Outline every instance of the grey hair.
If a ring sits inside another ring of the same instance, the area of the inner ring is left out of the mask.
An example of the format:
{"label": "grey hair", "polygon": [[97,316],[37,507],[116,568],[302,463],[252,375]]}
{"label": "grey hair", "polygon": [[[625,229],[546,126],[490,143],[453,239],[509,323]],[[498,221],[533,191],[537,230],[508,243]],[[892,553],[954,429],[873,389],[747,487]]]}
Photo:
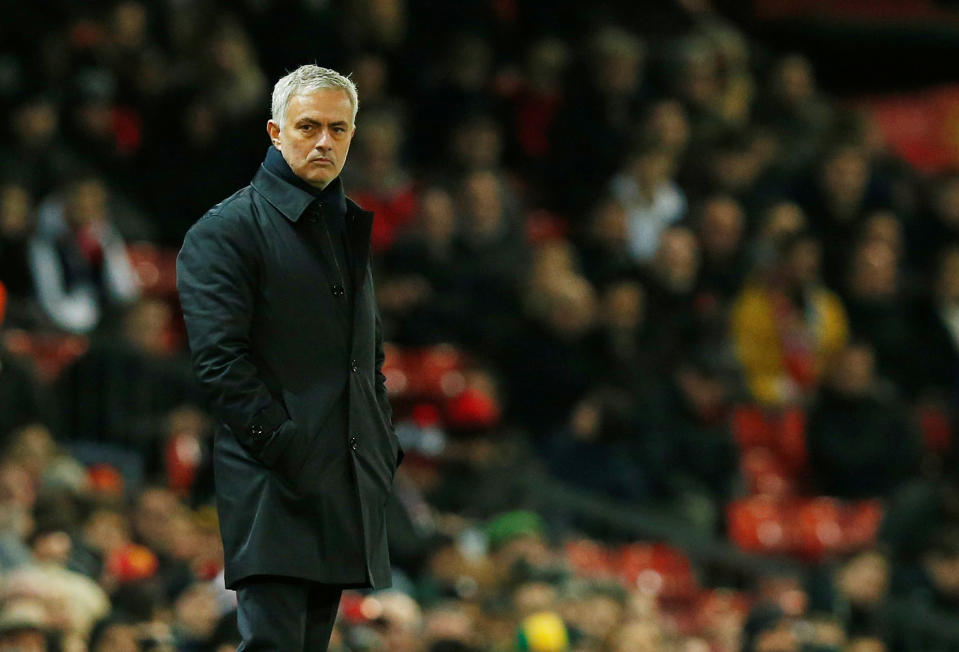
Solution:
{"label": "grey hair", "polygon": [[352,108],[352,123],[355,124],[359,103],[357,90],[353,81],[347,77],[331,69],[309,64],[300,67],[286,75],[277,81],[272,92],[271,119],[282,128],[285,120],[285,115],[290,99],[296,94],[306,94],[323,89],[341,89],[347,94]]}

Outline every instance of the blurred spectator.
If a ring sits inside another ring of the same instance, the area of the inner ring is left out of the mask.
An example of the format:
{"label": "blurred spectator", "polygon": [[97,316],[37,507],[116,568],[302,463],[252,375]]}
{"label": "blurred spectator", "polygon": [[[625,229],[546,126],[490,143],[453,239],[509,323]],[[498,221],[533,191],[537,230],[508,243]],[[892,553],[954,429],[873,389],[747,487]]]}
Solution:
{"label": "blurred spectator", "polygon": [[815,390],[823,373],[830,365],[847,340],[848,329],[845,311],[838,297],[819,283],[820,244],[807,233],[796,233],[779,243],[778,249],[778,263],[769,273],[755,278],[747,283],[732,305],[730,327],[736,350],[750,390],[755,399],[765,404],[780,405],[798,401]]}
{"label": "blurred spectator", "polygon": [[690,143],[691,135],[689,121],[683,105],[675,99],[666,98],[653,102],[647,111],[642,126],[641,136],[642,142],[647,143],[656,148],[663,150],[672,156],[674,161],[681,162]]}
{"label": "blurred spectator", "polygon": [[545,164],[549,149],[549,136],[554,121],[565,100],[563,77],[570,60],[570,51],[566,42],[556,38],[546,37],[531,44],[526,55],[522,87],[513,99],[513,124],[514,136],[530,175],[542,182],[539,174]]}
{"label": "blurred spectator", "polygon": [[915,474],[920,452],[920,441],[901,404],[877,385],[874,351],[867,345],[851,343],[836,357],[827,382],[820,391],[810,411],[808,429],[808,443],[813,479],[821,493],[843,497],[873,497],[887,495]]}
{"label": "blurred spectator", "polygon": [[866,215],[874,210],[884,208],[888,202],[884,189],[873,176],[871,162],[865,149],[855,144],[835,144],[823,158],[811,186],[804,190],[801,198],[805,212],[811,221],[811,227],[825,244],[823,274],[825,280],[832,286],[840,285],[847,251],[851,248]]}
{"label": "blurred spectator", "polygon": [[550,473],[565,483],[624,500],[642,500],[648,493],[648,481],[641,467],[634,463],[630,454],[630,441],[635,434],[637,422],[629,395],[623,392],[610,389],[600,389],[590,394],[573,408],[568,426],[554,434],[548,445],[547,455]]}
{"label": "blurred spectator", "polygon": [[49,619],[46,609],[40,601],[33,599],[21,599],[8,602],[0,612],[0,650],[7,652],[45,652],[56,649],[53,645],[48,625]]}
{"label": "blurred spectator", "polygon": [[719,195],[707,198],[699,209],[696,227],[702,254],[702,265],[699,271],[700,279],[699,285],[700,291],[706,293],[720,306],[724,307],[739,290],[749,270],[745,249],[744,238],[746,226],[744,213],[739,203],[731,197]]}
{"label": "blurred spectator", "polygon": [[936,398],[954,399],[959,388],[959,314],[959,247],[951,247],[944,250],[938,260],[937,275],[928,296],[924,296],[916,317],[916,332],[922,334],[918,347],[918,363],[921,367],[920,374],[920,386],[932,392]]}
{"label": "blurred spectator", "polygon": [[185,404],[200,405],[200,397],[187,360],[182,356],[168,356],[167,336],[172,324],[173,315],[169,305],[156,299],[140,299],[126,310],[118,337],[95,341],[89,350],[65,369],[55,385],[60,409],[58,425],[63,437],[78,441],[107,443],[146,455],[146,463],[154,463],[163,420],[171,410]]}
{"label": "blurred spectator", "polygon": [[469,297],[468,308],[472,323],[460,324],[470,343],[487,348],[501,341],[504,332],[512,326],[518,303],[517,284],[525,258],[523,244],[515,215],[511,215],[505,202],[501,183],[494,173],[485,171],[472,173],[464,178],[458,197],[460,223],[456,241],[457,265],[460,281],[459,290]]}
{"label": "blurred spectator", "polygon": [[808,224],[804,213],[798,205],[789,201],[778,199],[770,202],[763,210],[752,241],[750,255],[751,261],[757,274],[767,274],[778,262],[778,251],[782,241],[795,234],[807,230]]}
{"label": "blurred spectator", "polygon": [[68,98],[65,128],[72,142],[76,143],[76,152],[88,167],[119,181],[125,184],[133,180],[131,164],[141,141],[139,118],[120,108],[117,102],[117,79],[112,70],[100,67],[90,66],[78,72]]}
{"label": "blurred spectator", "polygon": [[459,320],[464,316],[461,308],[466,299],[459,289],[462,279],[460,275],[455,237],[457,221],[455,205],[449,193],[438,186],[424,189],[420,194],[419,212],[407,232],[399,236],[397,241],[384,256],[383,264],[386,278],[377,283],[378,303],[386,321],[390,339],[398,343],[416,345],[456,341],[460,336]]}
{"label": "blurred spectator", "polygon": [[59,113],[60,107],[51,93],[36,93],[24,98],[11,112],[10,128],[11,146],[3,150],[0,161],[4,178],[21,179],[34,196],[44,196],[65,180],[67,174],[75,170],[78,163],[76,155],[65,145],[62,137]]}
{"label": "blurred spectator", "polygon": [[665,228],[683,217],[686,210],[686,199],[673,180],[675,162],[665,150],[645,148],[630,155],[627,160],[626,169],[611,180],[611,191],[626,211],[631,253],[637,261],[646,262],[652,259],[658,247],[660,235]]}
{"label": "blurred spectator", "polygon": [[639,282],[628,278],[617,281],[612,281],[603,288],[599,300],[599,324],[592,337],[592,344],[599,376],[603,381],[637,396],[650,384],[653,374],[655,356],[650,339],[645,289]]}
{"label": "blurred spectator", "polygon": [[811,163],[822,143],[831,124],[832,117],[830,108],[819,93],[811,63],[801,54],[789,54],[777,61],[768,80],[767,98],[760,105],[757,118],[773,127],[781,139],[784,150],[791,153],[785,164],[795,170],[800,170]]}
{"label": "blurred spectator", "polygon": [[488,94],[488,87],[492,63],[492,54],[489,43],[480,35],[459,33],[449,35],[438,72],[439,76],[422,95],[414,114],[418,117],[413,125],[415,136],[412,142],[417,162],[424,168],[443,170],[435,159],[436,153],[446,151],[454,122],[460,116],[491,109],[493,104]]}
{"label": "blurred spectator", "polygon": [[[509,359],[504,360],[510,396],[524,398],[510,402],[510,413],[531,432],[542,437],[555,430],[566,418],[566,411],[555,409],[562,405],[567,410],[584,395],[595,375],[592,356],[589,351],[588,336],[593,325],[595,305],[595,293],[587,281],[572,273],[558,277],[545,271],[542,276],[534,279],[530,289],[528,317],[523,329],[508,349]],[[523,356],[510,355],[522,350]]]}
{"label": "blurred spectator", "polygon": [[933,255],[959,243],[959,174],[945,174],[933,182],[927,209],[924,214],[910,225],[910,246],[909,255],[910,263],[922,271],[925,278],[932,278],[936,275],[935,264],[937,256]]}
{"label": "blurred spectator", "polygon": [[954,612],[959,602],[959,532],[954,528],[946,527],[935,535],[926,547],[921,557],[921,574],[915,585],[911,587],[914,597],[927,602],[948,613]]}
{"label": "blurred spectator", "polygon": [[29,258],[29,241],[34,229],[34,216],[32,200],[26,186],[12,182],[0,185],[0,276],[6,291],[6,316],[11,324],[23,326],[36,326],[40,320],[39,307],[36,303],[36,291]]}
{"label": "blurred spectator", "polygon": [[856,247],[850,262],[845,295],[845,302],[853,337],[869,342],[875,352],[878,371],[881,376],[895,382],[900,391],[912,396],[917,391],[913,329],[913,307],[904,293],[901,280],[897,253],[887,242],[874,238],[864,241]]}
{"label": "blurred spectator", "polygon": [[629,225],[626,210],[620,202],[611,197],[604,196],[592,208],[588,219],[576,242],[579,257],[583,272],[592,283],[602,284],[610,282],[622,276],[638,272],[639,267],[630,250]]}
{"label": "blurred spectator", "polygon": [[[0,342],[0,413],[0,444],[2,444],[13,429],[34,422],[39,422],[41,415],[41,404],[40,395],[28,370],[10,355],[4,345]],[[6,295],[4,285],[0,283],[0,326],[4,323]]]}
{"label": "blurred spectator", "polygon": [[80,333],[91,332],[110,310],[133,301],[139,294],[138,282],[127,257],[123,240],[111,220],[108,204],[108,192],[102,181],[95,177],[86,177],[72,182],[64,188],[63,195],[41,205],[37,229],[30,242],[30,261],[40,303],[54,324],[64,330]]}
{"label": "blurred spectator", "polygon": [[737,467],[736,450],[727,417],[732,397],[729,388],[728,372],[715,352],[702,350],[688,352],[677,364],[672,376],[644,395],[641,410],[642,434],[635,438],[633,446],[635,458],[646,467],[652,492],[670,512],[684,517],[704,532],[714,531],[719,525],[718,517],[721,506],[731,493]]}
{"label": "blurred spectator", "polygon": [[698,275],[701,264],[701,254],[699,244],[692,230],[688,226],[676,225],[665,230],[661,235],[656,253],[643,273],[644,285],[647,291],[647,302],[652,342],[657,351],[657,362],[671,368],[685,348],[701,341],[705,336],[701,308],[696,299]]}
{"label": "blurred spectator", "polygon": [[374,211],[376,216],[371,235],[371,247],[377,252],[388,249],[394,242],[402,229],[410,222],[417,208],[411,178],[400,162],[401,140],[403,131],[402,124],[397,115],[384,112],[377,113],[366,110],[353,152],[354,161],[347,182],[351,190],[350,196],[367,210]]}
{"label": "blurred spectator", "polygon": [[868,549],[850,555],[829,568],[829,572],[815,579],[811,592],[811,610],[839,615],[842,628],[850,637],[866,637],[879,636],[884,633],[883,607],[890,594],[891,572],[889,558],[878,550]]}
{"label": "blurred spectator", "polygon": [[260,108],[262,99],[267,93],[267,81],[256,60],[256,56],[248,36],[241,26],[228,18],[223,18],[204,41],[205,50],[201,78],[196,85],[208,89],[214,110],[237,129],[242,129],[247,120],[263,117],[264,113]]}
{"label": "blurred spectator", "polygon": [[621,164],[630,142],[629,133],[642,96],[646,53],[645,44],[634,35],[617,27],[603,27],[592,36],[587,61],[576,67],[582,76],[583,84],[571,89],[567,100],[554,121],[550,135],[549,175],[550,185],[555,191],[555,208],[564,214],[575,214],[588,206],[593,195]]}

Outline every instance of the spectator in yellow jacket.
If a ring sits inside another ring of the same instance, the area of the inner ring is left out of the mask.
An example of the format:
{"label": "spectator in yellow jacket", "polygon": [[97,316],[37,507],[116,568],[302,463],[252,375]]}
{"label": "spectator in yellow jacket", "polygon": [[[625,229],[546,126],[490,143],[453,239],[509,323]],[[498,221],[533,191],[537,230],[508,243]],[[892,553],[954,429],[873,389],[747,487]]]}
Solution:
{"label": "spectator in yellow jacket", "polygon": [[839,297],[819,282],[821,248],[817,239],[808,233],[800,233],[788,237],[780,244],[778,260],[768,269],[762,270],[740,291],[731,308],[731,331],[737,356],[743,368],[750,392],[757,401],[773,407],[795,402],[809,395],[816,387],[824,371],[849,338],[846,314]]}

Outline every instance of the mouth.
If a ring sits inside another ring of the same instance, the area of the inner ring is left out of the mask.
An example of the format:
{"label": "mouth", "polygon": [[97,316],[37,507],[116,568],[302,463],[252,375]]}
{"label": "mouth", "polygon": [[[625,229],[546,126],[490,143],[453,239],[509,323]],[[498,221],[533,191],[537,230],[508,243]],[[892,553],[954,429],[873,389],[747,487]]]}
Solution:
{"label": "mouth", "polygon": [[324,157],[320,157],[309,160],[311,163],[325,165],[332,165],[332,160]]}

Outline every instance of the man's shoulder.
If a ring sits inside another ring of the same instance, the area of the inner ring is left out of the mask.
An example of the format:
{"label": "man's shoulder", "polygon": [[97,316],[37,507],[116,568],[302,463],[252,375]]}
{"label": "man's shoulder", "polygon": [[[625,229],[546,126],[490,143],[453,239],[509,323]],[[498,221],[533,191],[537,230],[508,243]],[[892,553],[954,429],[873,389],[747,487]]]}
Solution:
{"label": "man's shoulder", "polygon": [[222,200],[209,209],[198,221],[216,218],[237,220],[248,219],[252,217],[253,194],[251,185],[247,185],[226,198]]}
{"label": "man's shoulder", "polygon": [[212,239],[229,241],[234,243],[251,242],[255,231],[251,227],[255,218],[254,213],[252,192],[250,186],[245,186],[212,207],[190,226],[184,237],[184,245],[202,243]]}

